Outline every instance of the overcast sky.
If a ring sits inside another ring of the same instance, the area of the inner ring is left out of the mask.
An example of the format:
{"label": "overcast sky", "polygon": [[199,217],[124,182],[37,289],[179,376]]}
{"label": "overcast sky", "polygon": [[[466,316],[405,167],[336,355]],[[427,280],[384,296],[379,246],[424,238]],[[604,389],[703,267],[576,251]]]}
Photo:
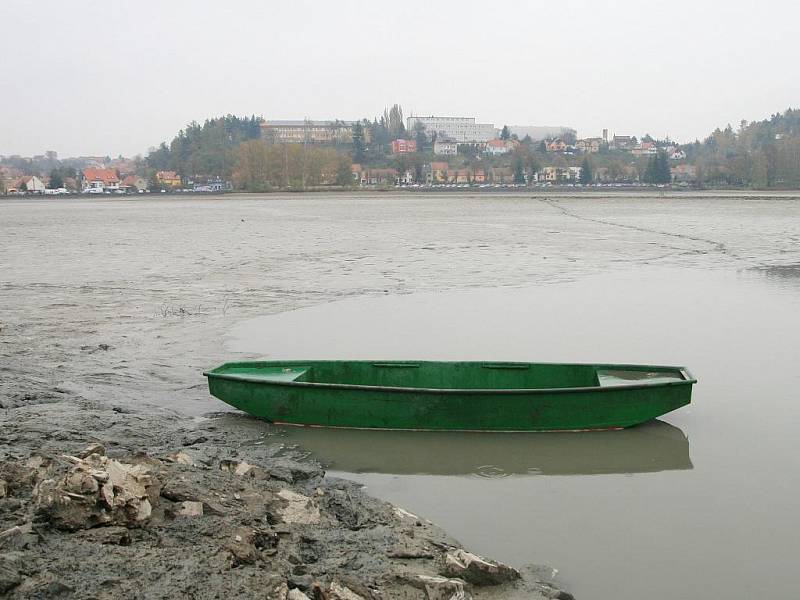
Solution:
{"label": "overcast sky", "polygon": [[270,118],[352,119],[375,116],[385,106],[400,102],[406,113],[475,116],[481,123],[574,126],[581,136],[599,135],[605,126],[614,134],[650,135],[688,141],[707,135],[716,126],[763,118],[792,106],[800,108],[800,77],[797,70],[800,3],[793,1],[628,0],[450,1],[365,1],[289,2],[185,0],[0,0],[0,154],[36,154],[53,149],[61,155],[135,155],[171,137],[188,122],[225,114],[255,114]]}

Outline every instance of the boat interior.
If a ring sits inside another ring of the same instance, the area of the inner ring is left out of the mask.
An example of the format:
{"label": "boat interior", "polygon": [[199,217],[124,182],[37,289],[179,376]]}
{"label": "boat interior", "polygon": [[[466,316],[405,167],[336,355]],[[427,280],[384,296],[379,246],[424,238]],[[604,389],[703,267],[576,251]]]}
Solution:
{"label": "boat interior", "polygon": [[398,387],[440,389],[542,389],[600,387],[665,383],[688,380],[690,376],[681,368],[632,365],[604,365],[540,363],[487,362],[371,361],[274,361],[258,362],[227,363],[209,373],[221,374],[268,382],[295,382],[341,384],[383,387]]}

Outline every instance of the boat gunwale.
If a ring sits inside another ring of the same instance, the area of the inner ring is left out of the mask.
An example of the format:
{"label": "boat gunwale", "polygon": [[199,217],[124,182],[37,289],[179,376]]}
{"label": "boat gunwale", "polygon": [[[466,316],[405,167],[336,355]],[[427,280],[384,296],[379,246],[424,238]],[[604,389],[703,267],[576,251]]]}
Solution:
{"label": "boat gunwale", "polygon": [[[483,363],[479,361],[464,361],[479,364],[538,365],[554,365],[585,366],[609,370],[631,370],[678,371],[684,379],[673,381],[664,381],[602,386],[587,386],[560,388],[434,388],[387,386],[375,386],[358,384],[272,380],[240,374],[213,372],[228,366],[246,364],[240,362],[223,364],[211,371],[202,372],[205,377],[248,383],[292,387],[399,393],[443,394],[448,395],[509,395],[532,394],[595,393],[599,392],[656,388],[697,384],[697,380],[686,367],[654,365],[571,363],[520,363],[516,362],[494,363]],[[314,360],[306,362],[288,361],[255,361],[248,364],[268,366],[299,367],[308,366],[307,362],[323,362],[330,363],[342,361],[323,361]],[[418,364],[437,361],[375,361],[369,360],[360,362],[391,364]]]}

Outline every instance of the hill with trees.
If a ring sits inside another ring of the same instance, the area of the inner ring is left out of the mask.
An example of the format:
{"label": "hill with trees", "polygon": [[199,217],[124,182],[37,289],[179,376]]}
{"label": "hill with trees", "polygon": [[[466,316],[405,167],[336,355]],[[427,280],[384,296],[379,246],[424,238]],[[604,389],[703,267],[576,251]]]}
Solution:
{"label": "hill with trees", "polygon": [[742,121],[736,131],[730,124],[723,130],[717,129],[703,141],[683,146],[687,154],[687,162],[697,167],[699,184],[710,186],[745,186],[757,188],[800,188],[800,109],[789,109],[765,120],[753,122]]}
{"label": "hill with trees", "polygon": [[256,116],[242,117],[228,115],[223,117],[208,119],[201,125],[193,121],[173,139],[168,146],[165,142],[148,154],[145,160],[148,167],[153,171],[172,170],[185,176],[204,177],[218,176],[228,178],[232,176],[239,146],[244,142],[259,138],[261,118]]}

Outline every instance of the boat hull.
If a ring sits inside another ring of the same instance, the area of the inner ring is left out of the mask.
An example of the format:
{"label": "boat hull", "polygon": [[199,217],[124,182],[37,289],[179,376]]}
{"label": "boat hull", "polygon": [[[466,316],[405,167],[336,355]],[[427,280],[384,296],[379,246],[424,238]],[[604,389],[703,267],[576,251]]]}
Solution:
{"label": "boat hull", "polygon": [[311,426],[383,429],[475,431],[568,431],[625,428],[648,421],[690,403],[693,379],[688,378],[660,383],[544,389],[441,389],[321,383],[288,380],[282,381],[225,373],[224,366],[207,374],[211,394],[236,408],[274,423]]}

